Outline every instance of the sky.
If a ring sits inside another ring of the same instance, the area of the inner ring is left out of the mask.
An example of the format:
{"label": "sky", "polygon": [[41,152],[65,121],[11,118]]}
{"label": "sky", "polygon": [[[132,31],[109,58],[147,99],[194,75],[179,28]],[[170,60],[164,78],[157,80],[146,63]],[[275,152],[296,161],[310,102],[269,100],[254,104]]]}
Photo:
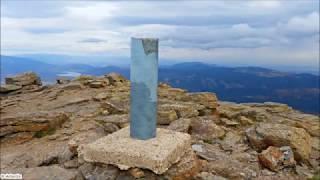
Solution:
{"label": "sky", "polygon": [[151,1],[80,1],[74,0],[60,1],[30,0],[26,1],[18,0],[1,0],[1,54],[8,55],[33,54],[61,54],[73,56],[102,56],[106,55],[126,57],[130,57],[130,37],[152,37],[160,39],[160,59],[166,59],[183,62],[194,61],[200,61],[214,64],[294,66],[319,67],[319,0],[245,0],[223,1],[214,0],[208,1],[203,0],[193,1]]}

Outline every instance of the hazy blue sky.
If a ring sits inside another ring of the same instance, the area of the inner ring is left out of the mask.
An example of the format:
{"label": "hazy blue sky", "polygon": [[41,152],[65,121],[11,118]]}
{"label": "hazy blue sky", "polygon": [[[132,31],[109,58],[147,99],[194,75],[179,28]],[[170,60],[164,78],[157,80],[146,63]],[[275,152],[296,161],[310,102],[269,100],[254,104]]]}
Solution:
{"label": "hazy blue sky", "polygon": [[1,0],[1,42],[2,54],[10,55],[40,53],[79,55],[101,55],[129,56],[130,37],[160,37],[160,57],[167,59],[176,59],[184,61],[202,60],[206,62],[221,64],[221,62],[227,63],[261,65],[293,65],[318,66],[319,54],[319,0],[290,0],[282,1],[278,0],[244,1],[190,1],[110,1],[106,2],[98,1],[91,2],[67,0],[49,1],[21,1]]}

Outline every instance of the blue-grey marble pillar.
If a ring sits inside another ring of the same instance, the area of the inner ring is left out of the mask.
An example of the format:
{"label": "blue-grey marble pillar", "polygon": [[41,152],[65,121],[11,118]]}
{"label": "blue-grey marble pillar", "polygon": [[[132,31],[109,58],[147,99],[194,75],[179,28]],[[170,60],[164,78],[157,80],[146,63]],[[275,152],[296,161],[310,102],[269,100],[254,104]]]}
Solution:
{"label": "blue-grey marble pillar", "polygon": [[131,38],[131,65],[130,72],[131,88],[130,111],[130,136],[133,138],[144,140],[152,138],[156,136],[157,106],[157,97],[158,75],[158,39],[144,38]]}

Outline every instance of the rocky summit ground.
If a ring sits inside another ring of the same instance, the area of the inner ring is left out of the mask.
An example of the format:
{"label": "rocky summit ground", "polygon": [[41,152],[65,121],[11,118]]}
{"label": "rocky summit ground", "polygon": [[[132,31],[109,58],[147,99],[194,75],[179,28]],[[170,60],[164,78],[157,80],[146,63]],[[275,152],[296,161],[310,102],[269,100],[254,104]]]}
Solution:
{"label": "rocky summit ground", "polygon": [[192,151],[185,154],[183,158],[162,175],[157,175],[148,170],[136,168],[123,171],[112,165],[89,163],[78,157],[78,146],[89,143],[129,125],[129,107],[130,82],[118,74],[111,73],[102,77],[80,76],[71,81],[62,79],[58,80],[56,85],[42,85],[39,77],[33,73],[26,73],[18,76],[5,79],[7,84],[1,87],[1,116],[0,127],[1,149],[1,173],[23,173],[24,179],[88,179],[92,180],[113,179],[170,179],[181,180],[186,179],[209,180],[244,179],[319,179],[319,171],[320,149],[319,142],[320,130],[319,117],[299,112],[284,104],[272,103],[253,103],[239,104],[219,101],[214,93],[189,93],[182,89],[174,88],[166,84],[159,84],[158,127],[189,133],[192,138]]}

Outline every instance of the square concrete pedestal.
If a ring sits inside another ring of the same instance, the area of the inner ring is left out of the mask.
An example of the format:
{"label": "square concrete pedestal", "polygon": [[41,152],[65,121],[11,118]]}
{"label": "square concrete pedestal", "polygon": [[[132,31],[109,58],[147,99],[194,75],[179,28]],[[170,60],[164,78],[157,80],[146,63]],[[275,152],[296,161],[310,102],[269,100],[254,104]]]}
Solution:
{"label": "square concrete pedestal", "polygon": [[164,129],[158,128],[156,137],[148,140],[140,140],[131,138],[130,135],[129,128],[127,127],[100,139],[90,144],[85,145],[79,148],[79,156],[82,156],[85,161],[90,162],[96,162],[115,165],[123,170],[135,167],[149,169],[158,174],[162,174],[169,169],[171,165],[179,161],[180,159],[190,148],[191,139],[189,134],[182,133]]}

